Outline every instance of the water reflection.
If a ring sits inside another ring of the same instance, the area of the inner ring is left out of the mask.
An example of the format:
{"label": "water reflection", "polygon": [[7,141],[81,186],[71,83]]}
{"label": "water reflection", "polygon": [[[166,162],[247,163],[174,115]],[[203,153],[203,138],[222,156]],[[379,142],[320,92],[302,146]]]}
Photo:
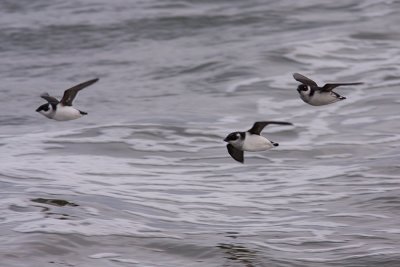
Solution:
{"label": "water reflection", "polygon": [[255,262],[257,254],[257,252],[241,245],[229,244],[224,243],[220,243],[220,244],[216,246],[221,249],[226,255],[226,259],[228,259],[228,260],[225,265],[227,266],[231,266],[230,261],[238,262],[239,263],[243,264],[243,266],[248,267],[252,267],[256,266],[254,262]]}

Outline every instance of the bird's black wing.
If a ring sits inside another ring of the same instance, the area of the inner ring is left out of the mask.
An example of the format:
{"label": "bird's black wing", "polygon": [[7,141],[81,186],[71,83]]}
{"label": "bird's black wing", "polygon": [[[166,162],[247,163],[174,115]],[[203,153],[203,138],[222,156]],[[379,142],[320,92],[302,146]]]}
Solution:
{"label": "bird's black wing", "polygon": [[357,82],[355,83],[331,83],[325,84],[322,88],[321,86],[321,91],[325,92],[329,92],[333,90],[335,88],[339,86],[354,85],[359,85],[364,83],[360,82]]}
{"label": "bird's black wing", "polygon": [[260,135],[261,132],[264,128],[266,126],[269,124],[287,125],[293,125],[293,124],[289,122],[273,121],[258,121],[260,122],[255,122],[251,129],[248,130],[248,132],[250,132],[252,134]]}
{"label": "bird's black wing", "polygon": [[244,163],[244,152],[242,150],[236,149],[233,145],[229,144],[227,146],[228,152],[231,156],[234,159],[239,162]]}
{"label": "bird's black wing", "polygon": [[311,86],[318,86],[317,83],[310,79],[306,77],[305,76],[298,73],[294,73],[293,76],[294,79],[306,85]]}
{"label": "bird's black wing", "polygon": [[56,98],[51,96],[47,93],[44,93],[40,95],[40,97],[46,100],[47,102],[48,100],[48,103],[55,105],[57,105],[59,102]]}
{"label": "bird's black wing", "polygon": [[67,106],[72,106],[72,103],[78,92],[88,86],[98,81],[100,79],[96,78],[79,84],[72,87],[66,90],[65,91],[63,96],[60,102],[61,102],[62,105]]}

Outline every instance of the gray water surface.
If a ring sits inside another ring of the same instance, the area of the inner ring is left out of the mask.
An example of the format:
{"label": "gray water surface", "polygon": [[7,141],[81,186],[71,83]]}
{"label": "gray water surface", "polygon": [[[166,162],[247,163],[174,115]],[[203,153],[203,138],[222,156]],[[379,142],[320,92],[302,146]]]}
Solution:
{"label": "gray water surface", "polygon": [[[178,266],[355,267],[400,267],[400,122],[399,104],[400,88],[400,2],[387,0],[335,1],[260,1],[127,0],[19,1],[0,1],[0,96],[2,100],[0,107],[0,265],[5,267],[24,266],[135,266],[174,267]],[[229,132],[248,129],[256,120],[280,120],[293,122],[295,126],[268,126],[262,134],[281,145],[273,150],[246,154],[246,164],[242,165],[230,158],[222,140]],[[38,95],[44,92],[60,97],[65,88],[98,76],[100,81],[79,93],[73,105],[90,114],[78,120],[63,122],[49,120],[33,111],[44,102]],[[299,72],[313,78],[320,84],[327,82],[365,82],[362,86],[337,88],[337,92],[347,97],[345,101],[322,107],[309,106],[300,100],[296,91],[297,83],[290,75]]]}

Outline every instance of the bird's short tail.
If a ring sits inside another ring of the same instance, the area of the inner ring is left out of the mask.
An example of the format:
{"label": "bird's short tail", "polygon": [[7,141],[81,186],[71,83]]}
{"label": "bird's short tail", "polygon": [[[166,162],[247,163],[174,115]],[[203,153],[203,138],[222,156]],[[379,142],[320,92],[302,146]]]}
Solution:
{"label": "bird's short tail", "polygon": [[345,100],[346,98],[347,97],[340,96],[339,99],[341,100]]}
{"label": "bird's short tail", "polygon": [[279,143],[271,142],[273,145],[274,146],[276,147],[279,146]]}
{"label": "bird's short tail", "polygon": [[87,115],[89,113],[85,112],[79,110],[80,114],[83,115]]}

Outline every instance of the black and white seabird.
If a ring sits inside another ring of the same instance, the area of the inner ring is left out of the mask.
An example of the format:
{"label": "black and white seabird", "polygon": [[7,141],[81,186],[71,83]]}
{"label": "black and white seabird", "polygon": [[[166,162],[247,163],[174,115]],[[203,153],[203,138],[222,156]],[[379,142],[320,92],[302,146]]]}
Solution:
{"label": "black and white seabird", "polygon": [[272,121],[262,121],[258,122],[255,122],[251,129],[245,132],[238,132],[240,131],[230,133],[223,141],[228,142],[227,147],[228,151],[232,158],[239,162],[244,163],[244,151],[251,151],[251,152],[268,150],[280,144],[271,141],[264,137],[260,135],[261,131],[269,124],[287,125],[291,125],[293,124],[288,122]]}
{"label": "black and white seabird", "polygon": [[42,94],[41,97],[47,101],[48,103],[41,105],[36,111],[48,118],[53,119],[59,121],[64,121],[76,119],[82,117],[83,115],[87,115],[87,113],[79,110],[73,107],[72,108],[72,103],[78,92],[86,87],[100,80],[97,78],[79,84],[75,86],[64,91],[64,94],[60,102],[54,97],[51,96],[47,93]]}
{"label": "black and white seabird", "polygon": [[331,91],[335,88],[339,86],[352,85],[358,85],[363,84],[362,82],[348,83],[326,83],[323,87],[319,87],[316,82],[298,73],[293,74],[294,79],[298,81],[302,84],[297,87],[297,91],[298,91],[302,100],[307,103],[314,106],[318,106],[325,105],[337,102],[346,99],[346,97],[344,97],[335,92]]}

